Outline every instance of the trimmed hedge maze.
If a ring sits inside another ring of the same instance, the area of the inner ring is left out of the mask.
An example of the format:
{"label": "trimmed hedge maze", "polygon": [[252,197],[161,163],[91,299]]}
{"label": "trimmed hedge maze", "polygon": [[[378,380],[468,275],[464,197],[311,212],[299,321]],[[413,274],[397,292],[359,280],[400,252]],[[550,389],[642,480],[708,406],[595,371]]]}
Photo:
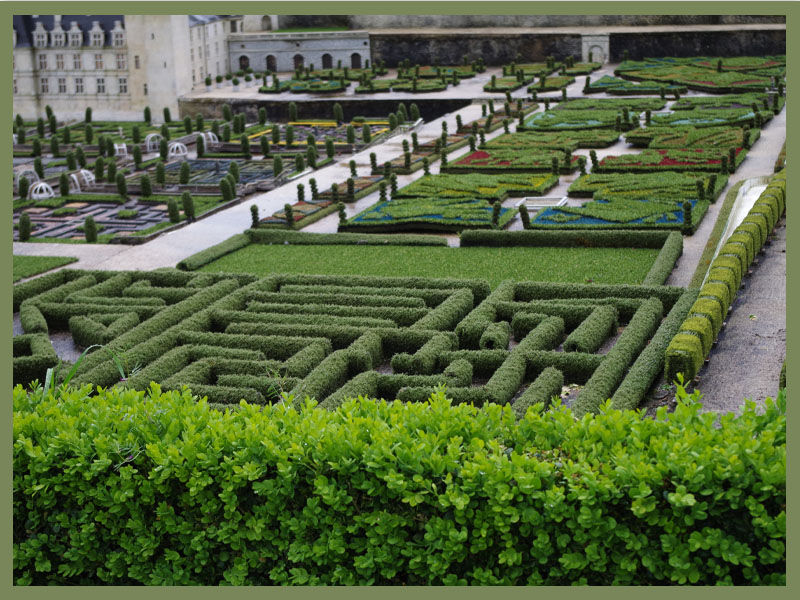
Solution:
{"label": "trimmed hedge maze", "polygon": [[78,345],[104,344],[104,348],[88,354],[79,366],[75,382],[109,386],[123,379],[130,388],[147,389],[153,380],[166,389],[180,390],[184,384],[219,406],[235,405],[242,399],[258,404],[280,402],[291,396],[298,407],[307,396],[317,399],[323,408],[334,408],[346,399],[361,395],[424,402],[436,386],[444,383],[455,402],[510,404],[520,416],[530,406],[560,395],[562,383],[583,385],[573,409],[580,413],[595,412],[608,397],[620,406],[635,407],[662,370],[665,350],[696,298],[698,292],[657,285],[593,285],[505,281],[492,291],[485,280],[299,275],[274,275],[264,278],[247,275],[188,273],[170,270],[147,272],[98,272],[60,271],[14,288],[14,304],[26,335],[15,338],[15,382],[41,381],[56,357],[45,349],[48,331],[69,330]]}

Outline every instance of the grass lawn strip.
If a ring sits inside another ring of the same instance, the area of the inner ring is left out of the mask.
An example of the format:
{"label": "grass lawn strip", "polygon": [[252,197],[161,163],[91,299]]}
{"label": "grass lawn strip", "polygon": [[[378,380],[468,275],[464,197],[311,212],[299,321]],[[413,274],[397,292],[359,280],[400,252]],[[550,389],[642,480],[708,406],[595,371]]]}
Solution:
{"label": "grass lawn strip", "polygon": [[77,262],[78,258],[72,257],[32,256],[23,256],[13,255],[13,281],[16,282],[24,278],[30,277],[70,263]]}

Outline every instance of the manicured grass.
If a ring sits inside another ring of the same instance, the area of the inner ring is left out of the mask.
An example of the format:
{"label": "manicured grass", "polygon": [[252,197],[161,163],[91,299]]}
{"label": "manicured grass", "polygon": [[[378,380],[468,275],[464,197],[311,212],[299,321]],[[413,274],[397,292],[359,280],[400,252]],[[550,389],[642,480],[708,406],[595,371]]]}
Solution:
{"label": "manicured grass", "polygon": [[643,280],[658,254],[658,249],[577,248],[494,248],[472,247],[468,248],[381,246],[316,246],[252,244],[202,267],[199,271],[220,272],[240,272],[264,275],[277,272],[318,274],[479,278],[487,279],[493,288],[505,279],[586,283],[590,279],[593,283],[638,284]]}
{"label": "manicured grass", "polygon": [[76,262],[79,259],[72,257],[29,256],[21,256],[13,255],[13,281],[16,282],[24,278],[30,277],[70,263]]}

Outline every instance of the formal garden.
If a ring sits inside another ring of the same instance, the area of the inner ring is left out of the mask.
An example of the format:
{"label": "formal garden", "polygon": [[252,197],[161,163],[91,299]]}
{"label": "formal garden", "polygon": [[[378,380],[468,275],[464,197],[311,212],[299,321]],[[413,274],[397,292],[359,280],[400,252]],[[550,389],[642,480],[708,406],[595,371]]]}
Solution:
{"label": "formal garden", "polygon": [[[266,109],[236,112],[225,102],[218,118],[145,114],[141,122],[93,122],[61,122],[50,108],[38,122],[15,118],[14,242],[164,245],[244,203],[251,204],[238,232],[164,268],[84,268],[69,256],[13,256],[14,578],[17,585],[467,585],[786,585],[786,369],[772,397],[724,416],[702,411],[702,378],[725,343],[728,322],[786,217],[785,147],[761,176],[757,195],[735,222],[728,217],[770,126],[785,117],[785,56],[628,59],[614,65],[555,56],[490,65],[470,55],[447,64],[368,62],[360,69],[300,67],[286,74],[241,72],[270,102],[285,94],[289,118],[272,121]],[[314,114],[291,94],[335,95],[439,92],[468,84],[493,95],[427,123],[416,103],[399,98],[391,114],[345,118],[341,102],[331,97],[329,114]]]}

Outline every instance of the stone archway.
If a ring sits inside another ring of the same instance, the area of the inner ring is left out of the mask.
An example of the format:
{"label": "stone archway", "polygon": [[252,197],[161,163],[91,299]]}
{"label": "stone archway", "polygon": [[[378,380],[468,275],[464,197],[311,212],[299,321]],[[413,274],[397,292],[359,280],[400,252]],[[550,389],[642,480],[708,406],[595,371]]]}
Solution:
{"label": "stone archway", "polygon": [[293,56],[294,69],[302,69],[304,65],[304,59],[302,55],[301,54],[297,54]]}
{"label": "stone archway", "polygon": [[273,73],[277,72],[277,63],[275,55],[267,55],[266,60],[266,69]]}
{"label": "stone archway", "polygon": [[328,53],[326,53],[322,55],[322,68],[325,69],[331,69],[333,66],[333,62],[332,55]]}
{"label": "stone archway", "polygon": [[353,53],[351,56],[351,68],[356,69],[360,69],[362,68],[362,64],[361,55],[357,53]]}
{"label": "stone archway", "polygon": [[239,68],[241,71],[245,71],[250,65],[250,61],[248,56],[244,55],[243,55],[239,57]]}
{"label": "stone archway", "polygon": [[272,29],[272,21],[270,16],[263,16],[261,20],[261,30],[264,31],[271,31]]}

